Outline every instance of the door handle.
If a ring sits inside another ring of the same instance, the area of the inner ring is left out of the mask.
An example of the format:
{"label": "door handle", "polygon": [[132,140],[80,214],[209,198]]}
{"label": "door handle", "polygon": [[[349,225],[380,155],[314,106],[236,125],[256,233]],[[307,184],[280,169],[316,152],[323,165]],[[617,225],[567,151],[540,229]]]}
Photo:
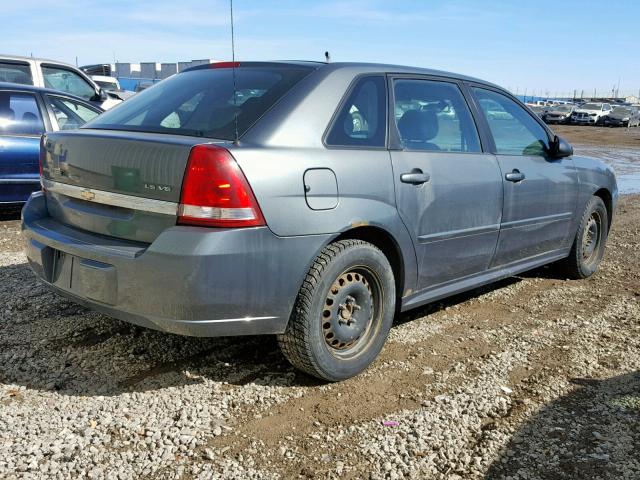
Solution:
{"label": "door handle", "polygon": [[508,181],[515,182],[519,182],[525,179],[525,174],[520,172],[518,169],[514,169],[511,173],[507,173],[504,178]]}
{"label": "door handle", "polygon": [[422,185],[430,180],[430,175],[427,173],[423,173],[422,169],[415,168],[409,173],[405,173],[401,174],[400,178],[401,182],[410,184],[415,185]]}

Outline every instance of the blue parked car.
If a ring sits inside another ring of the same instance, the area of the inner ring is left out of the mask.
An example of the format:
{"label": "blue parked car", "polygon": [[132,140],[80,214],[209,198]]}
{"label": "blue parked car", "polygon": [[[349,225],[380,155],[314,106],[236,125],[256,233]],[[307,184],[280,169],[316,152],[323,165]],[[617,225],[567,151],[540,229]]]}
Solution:
{"label": "blue parked car", "polygon": [[46,131],[54,131],[75,129],[99,115],[103,110],[80,98],[59,91],[29,86],[6,83],[0,83],[0,208],[19,206],[26,201],[32,192],[39,189],[39,155],[40,137]]}

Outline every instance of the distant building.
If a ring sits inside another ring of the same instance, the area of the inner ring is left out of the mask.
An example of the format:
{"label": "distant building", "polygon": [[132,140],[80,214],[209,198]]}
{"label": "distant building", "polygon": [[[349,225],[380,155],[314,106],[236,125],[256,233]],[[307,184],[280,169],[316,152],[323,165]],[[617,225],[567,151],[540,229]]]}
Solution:
{"label": "distant building", "polygon": [[[132,63],[119,62],[110,65],[106,64],[103,66],[110,66],[111,76],[118,78],[122,88],[126,90],[135,90],[140,83],[145,82],[157,82],[186,69],[200,65],[218,62],[220,60],[208,59],[195,59],[195,60],[165,63],[148,62]],[[86,67],[94,67],[93,65]]]}

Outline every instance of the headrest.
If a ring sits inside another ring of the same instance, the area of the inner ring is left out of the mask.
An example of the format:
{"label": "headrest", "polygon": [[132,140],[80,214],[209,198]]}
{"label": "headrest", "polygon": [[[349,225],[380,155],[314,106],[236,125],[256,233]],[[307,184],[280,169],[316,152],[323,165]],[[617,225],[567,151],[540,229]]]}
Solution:
{"label": "headrest", "polygon": [[437,136],[439,128],[437,114],[433,111],[409,110],[404,113],[402,117],[398,122],[398,127],[402,140],[407,141],[420,141],[425,142],[431,140]]}

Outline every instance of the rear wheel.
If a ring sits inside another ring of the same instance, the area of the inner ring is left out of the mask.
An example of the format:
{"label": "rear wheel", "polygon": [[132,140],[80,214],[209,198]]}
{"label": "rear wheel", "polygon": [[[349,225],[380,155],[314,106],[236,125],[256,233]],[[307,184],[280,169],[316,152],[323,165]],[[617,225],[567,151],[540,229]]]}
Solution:
{"label": "rear wheel", "polygon": [[566,273],[570,278],[583,279],[592,275],[597,269],[603,256],[608,232],[608,212],[601,197],[593,196],[586,206],[576,233],[570,254],[562,263]]}
{"label": "rear wheel", "polygon": [[381,351],[392,323],[395,310],[395,281],[390,264],[385,256],[376,246],[360,240],[341,240],[325,247],[310,269],[300,290],[286,332],[278,337],[280,348],[287,359],[296,367],[312,375],[328,381],[339,381],[356,375],[368,367]]}

